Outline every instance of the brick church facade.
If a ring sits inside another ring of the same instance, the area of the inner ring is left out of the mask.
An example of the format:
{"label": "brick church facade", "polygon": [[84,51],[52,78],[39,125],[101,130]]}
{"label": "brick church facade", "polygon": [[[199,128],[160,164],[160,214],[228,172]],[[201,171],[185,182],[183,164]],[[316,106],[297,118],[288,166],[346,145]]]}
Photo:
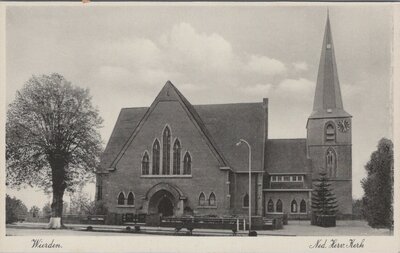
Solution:
{"label": "brick church facade", "polygon": [[[102,157],[97,173],[96,189],[96,200],[105,203],[110,214],[134,214],[176,216],[188,215],[247,216],[250,202],[253,215],[264,216],[286,213],[290,219],[305,219],[310,218],[312,186],[321,171],[326,172],[329,177],[338,202],[339,215],[348,215],[352,214],[352,170],[351,117],[343,108],[330,25],[329,16],[326,24],[315,93],[313,109],[306,125],[307,135],[306,139],[270,139],[268,133],[268,99],[264,98],[260,103],[192,105],[169,80],[149,107],[131,108],[122,109]],[[240,139],[246,140],[251,146],[252,182],[251,201],[249,201],[248,150],[246,145],[236,145]]]}

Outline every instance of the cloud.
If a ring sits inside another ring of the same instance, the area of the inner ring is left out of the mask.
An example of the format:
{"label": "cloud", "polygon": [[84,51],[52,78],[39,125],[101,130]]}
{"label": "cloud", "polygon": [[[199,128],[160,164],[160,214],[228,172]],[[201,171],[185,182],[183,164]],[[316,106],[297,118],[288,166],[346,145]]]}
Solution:
{"label": "cloud", "polygon": [[157,45],[152,41],[145,38],[130,37],[119,40],[107,41],[101,41],[96,45],[94,46],[93,53],[93,57],[96,57],[98,61],[106,64],[106,65],[139,67],[143,66],[148,67],[154,67],[158,65],[161,60],[161,52]]}
{"label": "cloud", "polygon": [[246,63],[245,68],[247,71],[263,75],[273,76],[274,75],[283,74],[286,72],[286,68],[284,64],[280,61],[276,59],[266,57],[266,56],[251,55],[249,61]]}
{"label": "cloud", "polygon": [[276,89],[276,92],[281,93],[286,93],[305,94],[309,94],[313,91],[315,87],[315,83],[307,79],[303,78],[298,78],[300,79],[285,79],[280,82]]}
{"label": "cloud", "polygon": [[131,75],[131,72],[126,69],[122,67],[114,66],[100,66],[97,71],[98,79],[100,79],[106,81],[107,83],[114,82],[119,79],[125,80],[123,79],[125,79]]}
{"label": "cloud", "polygon": [[210,35],[199,33],[188,23],[179,23],[181,24],[174,25],[169,33],[162,36],[160,41],[164,51],[176,66],[181,68],[184,66],[190,68],[204,68],[209,71],[216,71],[227,70],[230,66],[233,58],[232,45],[221,36],[215,33]]}
{"label": "cloud", "polygon": [[295,70],[295,71],[300,72],[307,71],[308,69],[308,64],[305,62],[296,62],[292,64],[294,65],[293,66]]}
{"label": "cloud", "polygon": [[271,93],[271,97],[276,100],[283,101],[290,101],[297,106],[303,106],[308,104],[313,101],[314,91],[315,87],[315,83],[305,78],[301,78],[295,79],[288,78],[280,81],[278,85],[274,87],[273,91]]}
{"label": "cloud", "polygon": [[231,43],[219,34],[198,32],[190,23],[183,22],[174,25],[167,31],[152,39],[140,37],[129,37],[116,41],[101,41],[93,49],[92,55],[98,57],[94,62],[98,65],[91,66],[90,81],[95,83],[104,90],[97,92],[101,94],[112,92],[117,93],[120,101],[131,101],[131,93],[140,94],[148,101],[154,96],[166,81],[170,80],[188,97],[194,98],[196,103],[219,102],[243,102],[258,101],[263,97],[268,97],[276,99],[292,100],[301,103],[309,100],[313,93],[314,86],[313,82],[287,69],[292,66],[305,72],[308,67],[304,61],[286,65],[283,61],[265,55],[255,54],[250,54],[246,52],[235,52]]}
{"label": "cloud", "polygon": [[153,39],[133,36],[118,40],[101,41],[93,47],[91,56],[96,58],[97,66],[92,66],[93,75],[98,83],[102,82],[122,84],[134,83],[139,88],[161,86],[167,79],[178,85],[184,85],[188,92],[198,90],[200,86],[236,87],[247,86],[247,92],[254,93],[261,88],[264,92],[272,86],[260,85],[266,83],[271,83],[275,77],[282,77],[287,71],[285,64],[279,60],[263,55],[258,55],[234,52],[233,47],[230,42],[217,33],[206,34],[198,31],[189,23],[183,22],[172,26],[170,30]]}
{"label": "cloud", "polygon": [[241,90],[245,93],[249,95],[255,96],[259,98],[264,97],[266,97],[271,91],[273,87],[273,85],[271,84],[257,84],[247,87],[242,87]]}

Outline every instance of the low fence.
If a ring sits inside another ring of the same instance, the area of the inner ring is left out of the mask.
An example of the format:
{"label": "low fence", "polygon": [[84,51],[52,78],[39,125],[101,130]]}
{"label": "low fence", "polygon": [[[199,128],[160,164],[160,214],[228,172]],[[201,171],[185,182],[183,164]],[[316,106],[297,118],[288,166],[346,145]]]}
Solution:
{"label": "low fence", "polygon": [[[173,227],[177,230],[184,228],[186,228],[190,231],[196,228],[215,229],[228,229],[234,232],[242,230],[249,230],[248,221],[244,218],[233,218],[211,217],[166,217],[160,219],[160,226],[165,227]],[[281,219],[268,219],[258,216],[254,216],[256,217],[252,217],[252,230],[270,230],[279,229],[283,228]]]}
{"label": "low fence", "polygon": [[[117,225],[145,225],[150,226],[173,227],[177,229],[184,228],[194,229],[194,228],[217,229],[227,229],[235,231],[248,230],[248,219],[245,217],[212,217],[204,216],[182,217],[161,217],[157,214],[152,214],[148,215],[144,214],[137,214],[129,213],[121,214],[111,213],[107,215],[64,215],[61,221],[65,224],[94,224]],[[270,230],[281,229],[287,220],[286,217],[281,215],[281,216],[270,217],[252,216],[252,230]],[[34,217],[30,216],[25,220],[29,222],[46,223],[50,221],[50,216],[42,217]]]}
{"label": "low fence", "polygon": [[[62,219],[63,224],[105,224],[106,219],[106,215],[64,215],[63,214]],[[28,217],[24,220],[27,222],[40,223],[48,223],[50,219],[50,216],[42,216],[38,217],[26,216]]]}

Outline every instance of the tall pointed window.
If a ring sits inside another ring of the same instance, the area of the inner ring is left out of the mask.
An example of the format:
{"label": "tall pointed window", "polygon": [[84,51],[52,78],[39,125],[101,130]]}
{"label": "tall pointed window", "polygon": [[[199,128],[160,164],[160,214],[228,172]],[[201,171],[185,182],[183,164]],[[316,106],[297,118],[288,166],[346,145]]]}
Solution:
{"label": "tall pointed window", "polygon": [[291,212],[293,213],[297,213],[297,208],[298,210],[297,205],[297,204],[296,200],[293,200],[291,203]]}
{"label": "tall pointed window", "polygon": [[158,175],[160,172],[160,145],[158,140],[156,139],[153,145],[153,149],[152,164],[152,174]]}
{"label": "tall pointed window", "polygon": [[181,149],[180,142],[177,138],[176,140],[173,147],[173,173],[174,175],[178,175],[180,174],[181,162]]}
{"label": "tall pointed window", "polygon": [[336,163],[337,159],[336,157],[336,153],[334,149],[330,147],[327,151],[326,154],[326,163],[327,173],[328,177],[333,178],[337,177],[336,176]]}
{"label": "tall pointed window", "polygon": [[281,200],[280,199],[277,201],[276,208],[276,212],[283,212],[283,205]]}
{"label": "tall pointed window", "polygon": [[165,127],[163,134],[163,156],[162,173],[163,175],[167,175],[170,174],[170,148],[171,144],[170,142],[171,136],[169,126]]}
{"label": "tall pointed window", "polygon": [[335,141],[336,134],[336,130],[333,122],[328,122],[325,127],[325,135],[326,141]]}
{"label": "tall pointed window", "polygon": [[184,158],[184,169],[183,174],[188,175],[192,174],[191,173],[191,157],[189,153],[187,152],[186,151]]}
{"label": "tall pointed window", "polygon": [[204,206],[206,204],[205,195],[202,191],[199,197],[199,204],[200,206]]}
{"label": "tall pointed window", "polygon": [[132,192],[131,191],[128,195],[127,200],[127,205],[134,205],[134,196]]}
{"label": "tall pointed window", "polygon": [[148,175],[149,173],[149,156],[147,152],[145,152],[142,158],[142,175]]}
{"label": "tall pointed window", "polygon": [[120,192],[118,196],[117,204],[120,205],[124,205],[125,203],[125,196],[123,192]]}
{"label": "tall pointed window", "polygon": [[102,199],[102,183],[101,176],[97,176],[97,181],[96,179],[97,187],[97,192],[96,190],[97,196],[97,201],[103,200]]}
{"label": "tall pointed window", "polygon": [[102,200],[102,186],[101,185],[97,185],[97,199],[98,201]]}
{"label": "tall pointed window", "polygon": [[268,202],[267,207],[267,212],[274,212],[274,204],[272,199],[271,198]]}
{"label": "tall pointed window", "polygon": [[249,195],[246,193],[243,198],[243,207],[244,207],[248,208],[249,206]]}
{"label": "tall pointed window", "polygon": [[214,193],[212,192],[209,197],[209,206],[215,206],[216,204],[216,197]]}
{"label": "tall pointed window", "polygon": [[306,213],[306,201],[303,199],[300,203],[300,213]]}

